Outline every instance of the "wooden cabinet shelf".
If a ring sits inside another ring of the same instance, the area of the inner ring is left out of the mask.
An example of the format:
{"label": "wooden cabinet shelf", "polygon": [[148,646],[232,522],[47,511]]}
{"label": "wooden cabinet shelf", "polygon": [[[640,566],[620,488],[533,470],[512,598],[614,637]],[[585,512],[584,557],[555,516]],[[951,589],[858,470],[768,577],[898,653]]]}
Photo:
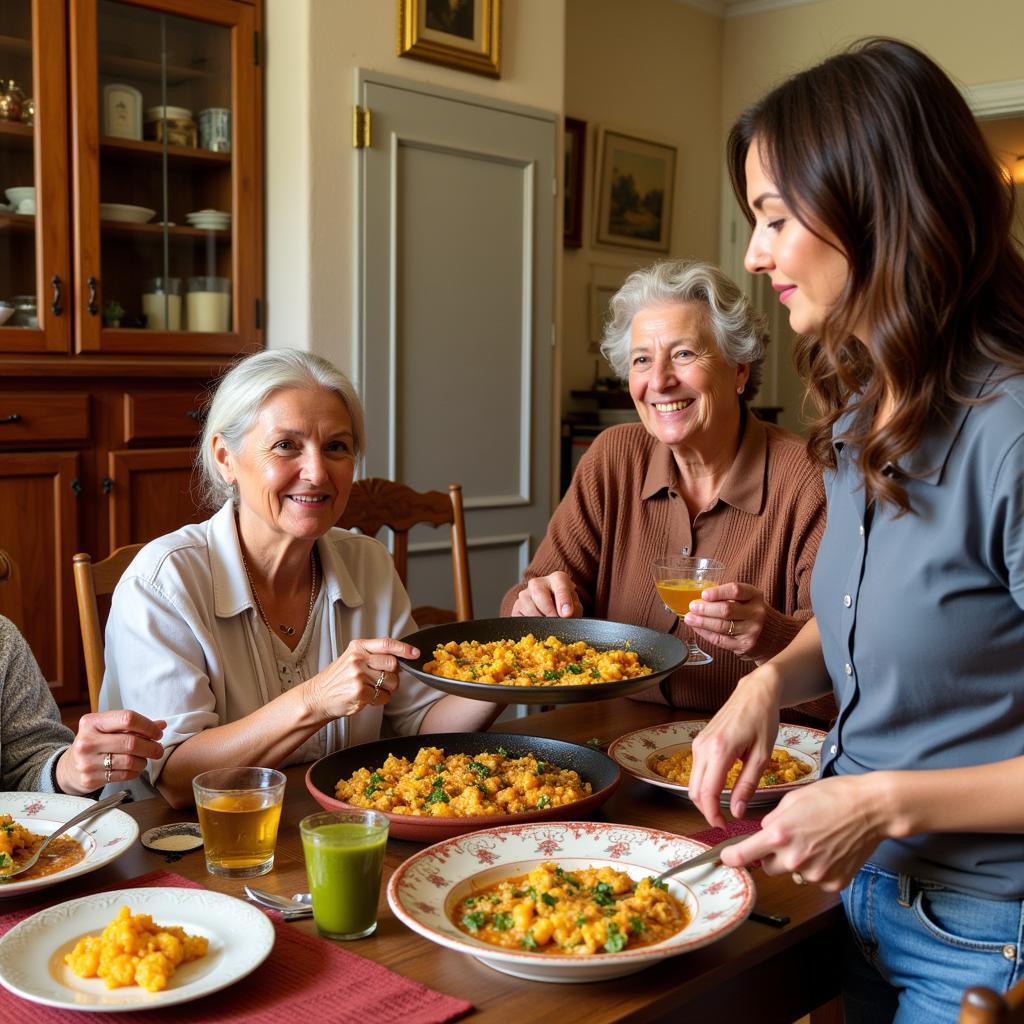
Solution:
{"label": "wooden cabinet shelf", "polygon": [[30,41],[23,38],[4,35],[0,35],[0,55],[21,56],[21,57],[30,58],[32,54],[32,45]]}
{"label": "wooden cabinet shelf", "polygon": [[34,127],[17,122],[0,121],[0,138],[4,139],[5,148],[24,151],[31,150],[34,143]]}
{"label": "wooden cabinet shelf", "polygon": [[231,242],[231,231],[209,230],[177,225],[166,227],[157,223],[146,223],[142,224],[118,221],[101,221],[103,238],[125,238],[144,241],[160,241],[165,233],[172,241],[192,243],[205,242],[209,239],[222,243]]}
{"label": "wooden cabinet shelf", "polygon": [[0,232],[6,231],[10,231],[22,233],[34,233],[36,219],[34,215],[23,215],[11,213],[0,213]]}
{"label": "wooden cabinet shelf", "polygon": [[[101,153],[104,159],[119,160],[127,162],[158,162],[163,159],[165,148],[162,143],[146,140],[141,141],[104,137],[101,144]],[[232,160],[231,153],[213,152],[199,148],[173,145],[168,145],[165,150],[169,162],[178,165],[188,165],[207,166],[218,169],[230,169]]]}

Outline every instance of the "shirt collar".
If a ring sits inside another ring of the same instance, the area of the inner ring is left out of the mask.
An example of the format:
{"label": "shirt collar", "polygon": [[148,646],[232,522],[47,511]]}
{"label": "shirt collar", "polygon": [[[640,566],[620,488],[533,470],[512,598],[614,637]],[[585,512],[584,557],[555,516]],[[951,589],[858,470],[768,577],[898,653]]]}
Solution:
{"label": "shirt collar", "polygon": [[[744,408],[739,449],[719,492],[718,499],[742,511],[757,515],[763,508],[767,454],[767,434],[761,420]],[[679,473],[671,448],[656,441],[641,491],[641,500],[648,500],[663,491],[679,486]]]}
{"label": "shirt collar", "polygon": [[[971,405],[959,404],[949,412],[936,414],[931,417],[917,446],[911,451],[902,456],[894,468],[899,474],[934,486],[940,482],[942,473],[956,440],[971,409]],[[975,397],[990,389],[997,366],[994,362],[984,361],[971,371],[970,379]],[[856,423],[862,413],[855,411],[843,412],[833,426],[833,446],[838,459],[848,444],[841,435]]]}
{"label": "shirt collar", "polygon": [[[233,501],[229,500],[208,522],[208,548],[213,586],[215,615],[222,618],[233,617],[254,606],[242,556]],[[316,543],[323,574],[323,583],[327,600],[332,603],[340,601],[349,607],[357,607],[365,602],[335,545],[321,539]]]}

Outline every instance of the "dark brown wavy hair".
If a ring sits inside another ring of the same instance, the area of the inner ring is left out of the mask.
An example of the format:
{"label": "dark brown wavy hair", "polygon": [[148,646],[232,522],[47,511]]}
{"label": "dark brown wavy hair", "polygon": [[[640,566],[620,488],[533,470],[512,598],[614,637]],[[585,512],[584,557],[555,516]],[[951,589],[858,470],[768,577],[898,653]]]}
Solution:
{"label": "dark brown wavy hair", "polygon": [[[755,138],[765,172],[791,211],[807,228],[841,251],[850,264],[846,285],[817,337],[800,338],[796,348],[797,367],[819,410],[809,437],[809,451],[825,466],[836,464],[830,438],[834,422],[846,408],[859,412],[844,439],[857,446],[868,497],[895,504],[903,512],[912,511],[904,485],[882,470],[917,446],[933,416],[948,416],[957,405],[977,402],[978,368],[990,359],[1010,374],[1024,371],[1024,261],[1012,242],[1014,189],[992,155],[966,103],[949,77],[924,53],[898,40],[872,37],[787,80],[742,114],[729,133],[727,152],[733,187],[747,215],[745,160]],[[884,426],[874,425],[874,413],[888,391],[896,409]],[[851,330],[858,321],[871,324],[871,338],[855,339]]]}

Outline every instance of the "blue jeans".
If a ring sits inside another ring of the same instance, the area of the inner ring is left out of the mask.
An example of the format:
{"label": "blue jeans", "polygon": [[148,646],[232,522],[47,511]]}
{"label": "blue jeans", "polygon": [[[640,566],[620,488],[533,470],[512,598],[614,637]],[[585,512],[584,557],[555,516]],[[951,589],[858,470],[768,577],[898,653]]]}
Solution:
{"label": "blue jeans", "polygon": [[843,995],[845,1024],[956,1024],[963,990],[977,984],[1002,992],[1024,976],[1024,900],[996,900],[966,894],[932,883],[892,874],[868,862],[841,894],[851,931],[843,959]]}

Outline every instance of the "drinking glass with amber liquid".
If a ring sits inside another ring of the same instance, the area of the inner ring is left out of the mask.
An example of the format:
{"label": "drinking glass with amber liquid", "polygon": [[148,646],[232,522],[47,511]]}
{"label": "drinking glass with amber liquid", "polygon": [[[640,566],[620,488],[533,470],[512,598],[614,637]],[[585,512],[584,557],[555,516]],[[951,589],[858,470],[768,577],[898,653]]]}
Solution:
{"label": "drinking glass with amber liquid", "polygon": [[[716,560],[696,557],[666,556],[656,560],[652,565],[652,572],[656,588],[667,609],[682,618],[689,610],[690,601],[701,599],[702,592],[725,581],[725,566]],[[688,644],[687,666],[710,664],[714,658],[698,645],[692,632]]]}

